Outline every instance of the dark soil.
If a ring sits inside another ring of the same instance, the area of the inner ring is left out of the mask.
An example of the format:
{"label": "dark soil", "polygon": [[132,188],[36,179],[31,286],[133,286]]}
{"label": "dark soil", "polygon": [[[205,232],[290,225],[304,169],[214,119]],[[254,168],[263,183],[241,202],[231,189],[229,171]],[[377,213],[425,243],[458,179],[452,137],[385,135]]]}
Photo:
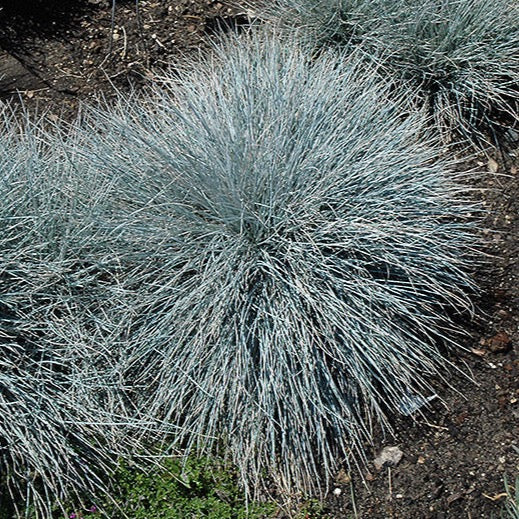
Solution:
{"label": "dark soil", "polygon": [[[477,182],[478,195],[489,210],[484,235],[493,258],[476,274],[482,293],[476,319],[467,325],[466,352],[455,361],[463,371],[472,375],[473,382],[462,376],[450,379],[456,390],[444,386],[440,396],[422,418],[395,417],[395,436],[377,437],[372,453],[372,459],[384,446],[398,446],[404,454],[398,465],[364,473],[365,484],[357,474],[341,474],[325,499],[326,516],[335,519],[353,517],[374,518],[489,518],[498,513],[503,501],[504,475],[513,481],[519,473],[519,456],[513,446],[519,445],[519,144],[517,140],[491,159],[483,155],[478,159],[481,173]],[[112,17],[112,4],[106,0],[4,0],[0,5],[0,99],[21,100],[29,110],[45,110],[54,116],[73,118],[81,101],[89,101],[101,94],[109,99],[117,88],[124,91],[143,86],[163,69],[175,64],[185,56],[198,53],[217,33],[246,23],[246,15],[226,0],[165,0],[133,2],[118,0]]]}
{"label": "dark soil", "polygon": [[139,87],[153,79],[155,71],[175,65],[185,55],[199,52],[200,48],[207,46],[211,37],[242,24],[248,19],[224,0],[129,1],[117,0],[114,12],[111,0],[2,0],[0,4],[3,8],[0,12],[0,98],[21,98],[26,106],[50,109],[61,117],[72,117],[77,110],[78,103],[102,95],[110,99],[116,89],[123,90]]}

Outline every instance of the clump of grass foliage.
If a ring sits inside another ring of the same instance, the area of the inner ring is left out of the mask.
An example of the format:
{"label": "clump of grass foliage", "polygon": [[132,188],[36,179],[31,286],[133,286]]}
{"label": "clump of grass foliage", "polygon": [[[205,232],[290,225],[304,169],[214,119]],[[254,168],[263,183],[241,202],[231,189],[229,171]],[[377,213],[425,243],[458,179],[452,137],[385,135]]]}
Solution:
{"label": "clump of grass foliage", "polygon": [[95,236],[86,218],[96,205],[95,185],[103,190],[98,182],[93,182],[88,189],[79,188],[84,178],[75,169],[78,165],[58,135],[52,141],[43,129],[43,121],[22,120],[5,107],[0,112],[0,323],[0,478],[2,517],[15,515],[49,518],[56,503],[75,495],[86,495],[106,490],[104,476],[108,473],[123,442],[114,423],[122,420],[116,413],[116,404],[111,408],[109,395],[103,375],[104,355],[66,331],[77,330],[71,318],[81,309],[81,329],[96,328],[96,322],[89,314],[101,301],[99,287],[104,269],[87,259],[87,251],[95,251]]}
{"label": "clump of grass foliage", "polygon": [[500,517],[503,519],[519,519],[519,477],[516,477],[515,481],[515,485],[511,485],[505,477],[505,490],[507,495],[505,504],[502,510]]}
{"label": "clump of grass foliage", "polygon": [[454,131],[481,145],[485,133],[517,121],[519,102],[519,4],[514,0],[428,0],[421,2],[406,0],[325,0],[318,2],[307,0],[276,0],[267,4],[260,16],[297,32],[316,46],[337,43],[348,48],[360,47],[367,58],[380,64],[387,74],[409,88],[409,95],[422,105],[428,107],[439,129],[446,138],[451,138]]}
{"label": "clump of grass foliage", "polygon": [[439,338],[449,342],[447,310],[470,308],[465,289],[472,285],[463,268],[473,240],[466,217],[473,209],[459,193],[465,190],[444,151],[423,137],[424,117],[419,113],[403,113],[402,103],[390,97],[391,87],[378,81],[376,74],[361,61],[326,52],[313,62],[297,44],[282,44],[274,37],[254,35],[224,43],[208,56],[181,72],[179,81],[172,74],[145,99],[129,100],[121,96],[118,104],[108,110],[93,110],[83,123],[84,152],[98,172],[114,183],[111,211],[102,217],[106,246],[118,254],[125,270],[112,300],[126,300],[125,364],[119,376],[135,389],[134,406],[180,427],[176,441],[187,451],[206,452],[224,442],[240,470],[246,488],[250,490],[273,478],[284,488],[315,489],[346,459],[360,461],[363,441],[370,438],[373,419],[387,424],[387,416],[400,408],[401,401],[408,393],[429,394],[429,375],[443,373],[447,363],[440,353]]}
{"label": "clump of grass foliage", "polygon": [[259,19],[278,26],[281,30],[281,35],[288,33],[290,38],[296,34],[298,38],[313,47],[317,47],[333,45],[346,46],[350,48],[362,42],[374,33],[374,29],[384,22],[385,6],[389,4],[389,0],[274,0],[260,4],[247,3],[253,8],[253,12]]}
{"label": "clump of grass foliage", "polygon": [[418,101],[430,107],[439,128],[449,134],[455,129],[470,137],[477,137],[481,128],[488,129],[497,128],[507,118],[517,121],[519,102],[519,4],[512,0],[493,2],[489,0],[430,0],[423,5],[404,1],[396,20],[385,27],[384,42],[388,50],[387,67],[390,72],[410,81],[412,86],[416,88]]}

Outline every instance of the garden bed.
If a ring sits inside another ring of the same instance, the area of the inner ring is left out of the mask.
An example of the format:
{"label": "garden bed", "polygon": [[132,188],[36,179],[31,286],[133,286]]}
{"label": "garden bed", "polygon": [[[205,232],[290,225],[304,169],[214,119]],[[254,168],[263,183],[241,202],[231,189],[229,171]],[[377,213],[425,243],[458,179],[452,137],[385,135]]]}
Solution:
{"label": "garden bed", "polygon": [[[377,435],[370,455],[372,460],[384,446],[398,446],[403,453],[403,459],[394,467],[375,468],[363,473],[364,484],[358,474],[339,473],[334,485],[323,499],[324,507],[323,517],[338,519],[353,516],[368,518],[486,518],[498,513],[503,500],[504,475],[513,481],[519,472],[518,442],[519,397],[519,139],[513,134],[512,143],[488,156],[481,154],[466,164],[480,171],[475,188],[488,212],[486,223],[488,230],[482,233],[490,256],[488,263],[477,274],[477,281],[482,290],[474,321],[463,323],[467,334],[463,344],[468,350],[453,361],[473,379],[458,375],[451,380],[453,388],[446,387],[424,416],[413,419],[400,416],[394,419],[395,437]],[[0,98],[23,102],[29,111],[47,111],[51,117],[73,119],[83,101],[92,102],[101,95],[110,100],[116,89],[128,91],[142,87],[187,55],[194,56],[220,33],[244,24],[248,14],[223,0],[171,0],[130,2],[118,1],[113,14],[111,3],[101,0],[51,2],[33,1],[23,3],[23,10],[15,3],[6,2],[0,13]]]}

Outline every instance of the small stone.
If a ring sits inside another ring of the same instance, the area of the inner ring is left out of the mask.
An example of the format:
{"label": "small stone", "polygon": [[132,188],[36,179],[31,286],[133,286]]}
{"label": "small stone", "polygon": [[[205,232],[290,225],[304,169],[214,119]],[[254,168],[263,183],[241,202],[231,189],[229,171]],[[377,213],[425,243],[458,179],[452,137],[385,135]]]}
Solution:
{"label": "small stone", "polygon": [[497,161],[492,158],[489,158],[488,163],[488,167],[489,171],[493,173],[497,173],[499,166],[497,162]]}
{"label": "small stone", "polygon": [[447,498],[447,503],[449,507],[453,502],[463,498],[463,495],[460,493],[455,493],[457,494],[453,494],[448,497]]}
{"label": "small stone", "polygon": [[374,461],[374,465],[377,470],[381,470],[383,468],[395,466],[400,462],[403,456],[403,452],[397,447],[395,446],[393,447],[385,447],[375,459]]}
{"label": "small stone", "polygon": [[511,340],[507,333],[503,332],[499,332],[494,336],[492,338],[488,339],[487,343],[488,349],[494,353],[499,353],[506,352],[509,348],[511,344]]}
{"label": "small stone", "polygon": [[333,490],[333,494],[338,497],[339,496],[342,494],[342,490],[338,487]]}
{"label": "small stone", "polygon": [[349,473],[348,473],[343,469],[341,469],[337,475],[336,477],[336,481],[341,484],[349,484],[351,481],[351,477]]}

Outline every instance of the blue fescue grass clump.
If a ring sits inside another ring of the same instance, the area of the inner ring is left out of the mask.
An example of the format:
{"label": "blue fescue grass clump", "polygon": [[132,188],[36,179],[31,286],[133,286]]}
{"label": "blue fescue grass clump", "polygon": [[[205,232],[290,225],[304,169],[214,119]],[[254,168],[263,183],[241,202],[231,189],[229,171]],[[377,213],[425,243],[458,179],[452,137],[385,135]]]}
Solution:
{"label": "blue fescue grass clump", "polygon": [[510,120],[517,121],[519,102],[519,4],[513,0],[492,1],[488,0],[430,0],[420,5],[413,2],[403,2],[398,15],[385,26],[383,36],[388,55],[386,65],[389,72],[409,81],[416,90],[418,100],[423,104],[429,106],[439,128],[447,134],[458,131],[469,137],[481,137],[481,129],[495,129]]}
{"label": "blue fescue grass clump", "polygon": [[95,234],[88,222],[103,185],[86,175],[87,169],[81,167],[82,176],[77,173],[79,162],[72,157],[69,150],[57,133],[53,140],[43,129],[43,121],[24,119],[5,107],[0,112],[0,294],[0,486],[5,517],[30,515],[39,518],[49,518],[54,507],[67,498],[104,492],[108,489],[105,477],[114,466],[117,451],[123,451],[119,427],[113,427],[124,420],[108,404],[110,391],[104,386],[102,353],[86,346],[71,334],[61,341],[65,329],[72,329],[72,317],[76,315],[84,330],[96,328],[92,309],[102,305],[100,279],[108,276],[97,263],[87,258],[95,249]]}
{"label": "blue fescue grass clump", "polygon": [[120,375],[133,389],[135,406],[180,427],[176,445],[203,453],[224,443],[241,471],[244,484],[250,490],[272,478],[284,488],[316,489],[346,460],[361,462],[363,442],[370,437],[374,419],[387,425],[387,416],[397,411],[409,393],[429,395],[429,375],[444,373],[447,363],[440,353],[439,340],[449,341],[448,309],[465,310],[471,306],[465,290],[472,285],[464,270],[473,240],[466,218],[473,208],[463,200],[460,179],[444,151],[424,139],[424,114],[403,112],[402,103],[389,96],[390,89],[363,62],[326,52],[313,62],[299,46],[279,43],[274,37],[250,37],[225,43],[196,65],[185,67],[178,82],[171,75],[145,99],[127,100],[121,96],[118,106],[91,112],[83,125],[85,153],[98,173],[113,181],[112,208],[102,219],[105,245],[118,254],[124,271],[112,301],[127,301],[124,364]]}
{"label": "blue fescue grass clump", "polygon": [[273,0],[263,4],[258,7],[251,3],[254,13],[261,19],[277,26],[282,30],[282,34],[289,33],[291,38],[296,32],[298,38],[313,46],[339,45],[351,47],[373,34],[375,29],[384,21],[385,7],[389,5],[389,0]]}
{"label": "blue fescue grass clump", "polygon": [[409,87],[409,93],[420,105],[428,107],[444,137],[449,138],[456,132],[481,144],[485,133],[517,121],[519,98],[519,6],[514,0],[427,0],[420,3],[408,0],[325,0],[318,2],[307,0],[274,0],[259,12],[260,17],[274,22],[316,46],[335,44],[349,49],[356,47],[362,49],[367,59],[378,62],[388,75]]}
{"label": "blue fescue grass clump", "polygon": [[506,501],[501,512],[500,518],[505,519],[519,519],[519,477],[515,477],[515,485],[510,484],[505,476],[505,483]]}

